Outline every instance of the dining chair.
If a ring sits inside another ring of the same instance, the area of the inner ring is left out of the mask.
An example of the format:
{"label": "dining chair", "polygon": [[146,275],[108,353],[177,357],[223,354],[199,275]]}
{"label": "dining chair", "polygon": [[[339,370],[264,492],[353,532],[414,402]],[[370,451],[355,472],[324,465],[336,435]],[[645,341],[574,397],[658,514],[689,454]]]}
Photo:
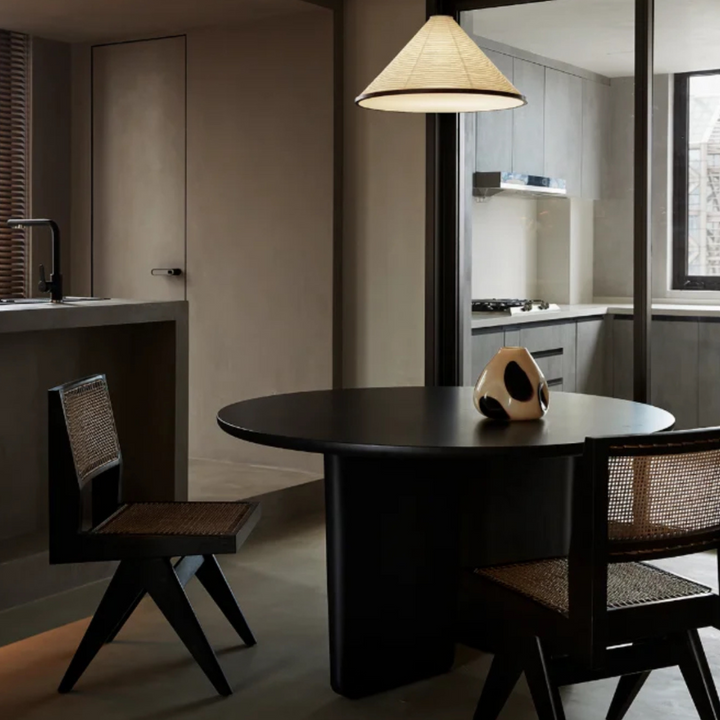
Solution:
{"label": "dining chair", "polygon": [[620,678],[607,716],[608,720],[622,720],[652,670],[678,665],[702,720],[720,720],[720,702],[698,633],[699,628],[720,626],[720,598],[711,588],[662,568],[651,561],[717,549],[720,544],[720,429],[705,430],[585,440],[581,474],[573,487],[570,549],[567,557],[480,568],[464,574],[464,582],[485,614],[483,622],[496,622],[504,627],[504,641],[494,658],[475,713],[475,720],[496,720],[520,676],[524,672],[540,720],[563,720],[564,714],[558,687],[611,677]]}
{"label": "dining chair", "polygon": [[49,389],[49,552],[51,564],[114,561],[120,562],[58,689],[62,693],[69,693],[104,643],[112,641],[144,596],[149,594],[221,696],[233,693],[184,591],[184,587],[196,575],[246,645],[251,646],[256,642],[214,555],[236,552],[259,519],[260,511],[258,503],[228,502],[122,502],[122,456],[105,375],[98,375]]}

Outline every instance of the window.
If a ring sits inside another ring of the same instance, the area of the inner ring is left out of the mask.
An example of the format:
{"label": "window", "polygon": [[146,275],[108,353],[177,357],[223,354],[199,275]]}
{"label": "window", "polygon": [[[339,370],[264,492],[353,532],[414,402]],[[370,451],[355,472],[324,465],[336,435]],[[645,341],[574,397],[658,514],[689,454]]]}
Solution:
{"label": "window", "polygon": [[29,116],[28,99],[29,47],[27,36],[17,33],[0,30],[0,298],[24,297],[28,291],[26,230],[8,228],[5,221],[11,217],[25,217],[27,213],[28,177],[28,120]]}
{"label": "window", "polygon": [[673,289],[720,290],[720,70],[706,72],[675,75],[673,202]]}

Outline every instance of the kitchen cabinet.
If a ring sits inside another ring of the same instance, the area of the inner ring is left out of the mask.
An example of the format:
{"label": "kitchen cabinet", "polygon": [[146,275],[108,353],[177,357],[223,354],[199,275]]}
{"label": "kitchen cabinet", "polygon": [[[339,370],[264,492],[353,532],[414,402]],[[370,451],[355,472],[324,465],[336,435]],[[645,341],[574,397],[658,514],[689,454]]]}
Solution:
{"label": "kitchen cabinet", "polygon": [[698,427],[698,398],[699,322],[693,318],[683,318],[676,320],[658,320],[652,322],[651,367],[651,403],[667,410],[676,416],[676,429],[686,429]]}
{"label": "kitchen cabinet", "polygon": [[[699,390],[700,324],[695,318],[684,318],[680,320],[654,319],[652,323],[651,336],[651,403],[672,413],[676,418],[676,429],[687,429],[697,427],[699,422]],[[613,385],[613,396],[631,401],[633,397],[633,325],[631,316],[615,317],[612,323]],[[715,394],[720,393],[720,376],[713,382],[717,387]],[[707,415],[714,411],[709,407]]]}
{"label": "kitchen cabinet", "polygon": [[609,353],[607,337],[609,320],[599,319],[581,320],[577,322],[576,369],[576,391],[580,393],[598,395],[609,395],[611,388],[609,381],[608,365],[607,360]]}
{"label": "kitchen cabinet", "polygon": [[[578,345],[581,339],[578,334],[577,324],[575,320],[566,320],[559,322],[544,322],[510,326],[491,331],[477,330],[473,331],[472,360],[473,375],[477,377],[487,363],[502,346],[525,347],[530,351],[546,378],[552,391],[579,392],[577,379]],[[596,354],[601,355],[604,348],[601,344],[604,338],[600,331],[587,332],[583,330],[582,339],[584,343],[583,358],[589,358],[590,368]],[[595,325],[602,326],[603,321],[599,319],[594,321]],[[583,377],[589,374],[588,369]],[[604,394],[598,391],[594,394]],[[600,359],[604,362],[604,356]]]}
{"label": "kitchen cabinet", "polygon": [[610,138],[609,124],[610,102],[610,85],[583,79],[582,91],[582,197],[590,199],[600,199],[603,194],[603,179]]}
{"label": "kitchen cabinet", "polygon": [[566,180],[568,195],[576,197],[581,195],[582,189],[583,117],[583,78],[547,67],[545,74],[545,111],[544,134],[545,171],[547,177]]}
{"label": "kitchen cabinet", "polygon": [[[475,112],[476,124],[476,171],[483,172],[492,172],[496,171],[507,172],[512,168],[513,156],[513,111]],[[509,55],[489,50],[483,50],[488,57],[509,80],[513,83],[513,58]]]}
{"label": "kitchen cabinet", "polygon": [[472,372],[473,382],[475,382],[485,367],[492,358],[505,344],[504,332],[502,330],[494,332],[473,332],[472,341]]}
{"label": "kitchen cabinet", "polygon": [[535,63],[515,58],[513,60],[514,84],[525,95],[528,104],[512,111],[513,128],[512,141],[512,172],[543,176],[545,172],[544,127],[545,99],[545,66]]}
{"label": "kitchen cabinet", "polygon": [[698,326],[698,341],[699,345],[698,356],[698,426],[703,427],[709,427],[720,426],[720,322],[708,321],[699,321]]}
{"label": "kitchen cabinet", "polygon": [[529,326],[522,326],[520,330],[520,345],[527,348],[532,354],[552,388],[562,384],[564,391],[575,392],[576,388],[576,325],[574,321],[567,322]]}
{"label": "kitchen cabinet", "polygon": [[476,127],[476,158],[474,170],[479,172],[496,171],[536,175],[566,180],[569,196],[597,199],[602,196],[604,171],[609,139],[610,85],[598,78],[581,77],[582,71],[574,74],[546,66],[540,63],[483,48],[484,52],[525,96],[528,102],[525,106],[508,111],[477,113],[473,116]]}

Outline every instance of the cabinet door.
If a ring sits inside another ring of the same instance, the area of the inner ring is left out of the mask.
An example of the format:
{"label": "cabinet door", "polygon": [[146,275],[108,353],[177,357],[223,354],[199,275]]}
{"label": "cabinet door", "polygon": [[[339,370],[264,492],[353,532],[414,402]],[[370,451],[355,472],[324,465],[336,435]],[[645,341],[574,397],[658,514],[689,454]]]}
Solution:
{"label": "cabinet door", "polygon": [[583,119],[582,184],[582,196],[591,199],[600,199],[604,193],[602,187],[605,163],[608,156],[609,142],[609,95],[610,89],[608,85],[588,80],[583,80]]}
{"label": "cabinet door", "polygon": [[515,58],[514,63],[514,84],[527,99],[527,105],[512,111],[513,123],[512,149],[513,153],[512,170],[517,173],[544,176],[544,123],[545,101],[545,66]]}
{"label": "cabinet door", "polygon": [[612,352],[613,398],[632,400],[633,396],[633,328],[632,316],[615,316],[612,321]]}
{"label": "cabinet door", "polygon": [[545,172],[548,177],[555,179],[566,179],[568,194],[578,196],[582,189],[582,158],[583,80],[579,77],[547,67],[545,82],[545,124],[544,128]]}
{"label": "cabinet door", "polygon": [[[476,160],[476,170],[480,172],[491,172],[495,171],[506,172],[512,168],[513,111],[476,112],[477,125],[476,136],[477,155]],[[490,50],[483,50],[488,57],[509,80],[513,82],[513,57]]]}
{"label": "cabinet door", "polygon": [[[520,345],[526,347],[533,355],[538,363],[543,365],[553,376],[545,376],[549,383],[561,383],[564,390],[570,392],[576,392],[576,326],[574,322],[556,324],[531,327],[523,327],[520,331]],[[561,376],[556,374],[561,367]]]}
{"label": "cabinet door", "polygon": [[477,380],[485,367],[494,356],[504,345],[504,334],[502,330],[498,332],[483,332],[473,333],[472,340],[472,367],[473,383]]}
{"label": "cabinet door", "polygon": [[696,319],[679,321],[661,320],[654,320],[652,324],[651,371],[651,403],[665,409],[675,415],[677,421],[674,429],[690,429],[698,426],[698,396],[699,324]]}
{"label": "cabinet door", "polygon": [[596,395],[611,395],[611,388],[608,381],[606,364],[607,346],[607,325],[604,319],[595,319],[591,320],[580,320],[577,324],[577,349],[576,368],[577,372],[576,381],[577,392]]}
{"label": "cabinet door", "polygon": [[[699,419],[698,397],[699,387],[698,375],[699,359],[699,323],[695,320],[672,321],[655,319],[652,323],[651,370],[651,404],[662,408],[673,414],[676,419],[675,429],[687,429],[697,427]],[[633,396],[633,323],[630,317],[613,320],[613,332],[614,397],[632,400]]]}
{"label": "cabinet door", "polygon": [[720,426],[720,322],[704,321],[699,321],[699,369],[698,373],[699,393],[698,423],[700,427],[709,427]]}

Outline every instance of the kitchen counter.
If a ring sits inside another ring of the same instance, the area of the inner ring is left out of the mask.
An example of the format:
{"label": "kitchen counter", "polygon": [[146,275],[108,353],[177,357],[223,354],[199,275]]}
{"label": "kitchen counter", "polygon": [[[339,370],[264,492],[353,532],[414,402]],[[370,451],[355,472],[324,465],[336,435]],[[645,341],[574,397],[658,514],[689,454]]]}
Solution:
{"label": "kitchen counter", "polygon": [[[672,303],[653,303],[652,310],[653,316],[664,317],[682,317],[705,318],[720,318],[720,305],[670,304]],[[608,307],[608,313],[615,315],[633,315],[633,306],[630,304],[623,305],[613,305]]]}
{"label": "kitchen counter", "polygon": [[47,515],[48,477],[47,390],[57,385],[101,372],[107,376],[123,458],[123,499],[145,501],[186,500],[188,491],[188,306],[186,302],[142,302],[126,300],[94,300],[54,304],[0,304],[0,513],[0,609],[41,598],[107,576],[112,568],[103,562],[80,567],[48,565]]}
{"label": "kitchen counter", "polygon": [[605,316],[608,312],[608,305],[600,305],[589,304],[585,305],[561,305],[559,311],[542,311],[509,315],[501,313],[472,313],[472,330],[489,328],[504,327],[519,324],[545,322],[559,322],[581,318],[599,316]]}
{"label": "kitchen counter", "polygon": [[[629,316],[633,314],[633,304],[615,304],[611,305],[597,304],[588,304],[584,305],[568,305],[560,306],[560,311],[544,311],[518,314],[513,316],[500,313],[472,313],[472,330],[480,330],[504,327],[520,324],[560,322],[592,317],[601,317],[607,315]],[[669,317],[720,318],[720,305],[709,305],[653,303],[653,317]]]}
{"label": "kitchen counter", "polygon": [[77,301],[57,304],[52,303],[24,304],[0,304],[0,333],[24,332],[136,324],[140,323],[176,321],[187,317],[187,305],[186,301],[166,302],[138,301],[118,299]]}

